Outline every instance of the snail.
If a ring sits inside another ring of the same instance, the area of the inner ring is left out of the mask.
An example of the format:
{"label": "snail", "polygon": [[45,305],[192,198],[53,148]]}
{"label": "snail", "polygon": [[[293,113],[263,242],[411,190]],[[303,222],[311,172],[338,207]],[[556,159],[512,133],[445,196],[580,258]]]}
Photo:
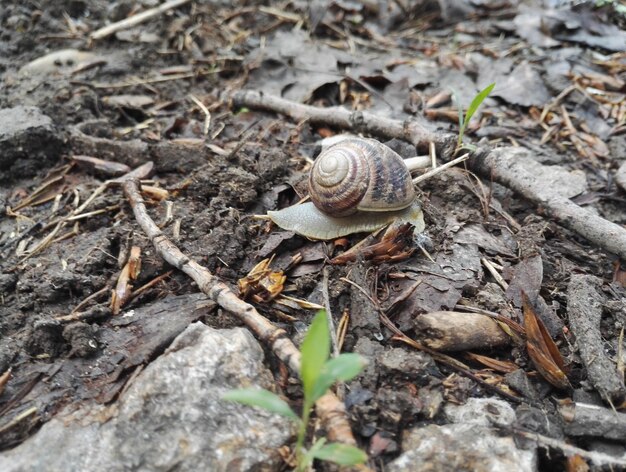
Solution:
{"label": "snail", "polygon": [[389,147],[373,139],[357,138],[346,138],[329,147],[318,156],[310,172],[309,183],[310,202],[292,206],[282,210],[268,212],[269,218],[280,227],[310,238],[327,240],[358,232],[374,231],[397,219],[414,224],[418,233],[424,230],[423,215],[415,193],[410,170],[428,166],[430,160],[426,155],[405,160]]}

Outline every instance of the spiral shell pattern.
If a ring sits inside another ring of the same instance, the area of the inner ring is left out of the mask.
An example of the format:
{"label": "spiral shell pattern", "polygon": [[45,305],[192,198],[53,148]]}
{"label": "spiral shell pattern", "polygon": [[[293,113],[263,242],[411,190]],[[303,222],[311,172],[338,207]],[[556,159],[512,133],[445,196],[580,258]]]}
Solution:
{"label": "spiral shell pattern", "polygon": [[359,210],[364,211],[390,211],[402,209],[410,205],[416,198],[410,174],[401,157],[388,147],[372,139],[351,138],[339,142],[322,153],[315,162],[309,177],[309,187],[311,199],[317,208],[330,216],[344,216],[352,214]]}

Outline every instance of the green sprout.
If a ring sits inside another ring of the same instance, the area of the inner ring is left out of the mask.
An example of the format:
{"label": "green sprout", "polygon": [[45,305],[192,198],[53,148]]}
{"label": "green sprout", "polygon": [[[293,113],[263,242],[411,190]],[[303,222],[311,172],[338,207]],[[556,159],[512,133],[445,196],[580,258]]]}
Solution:
{"label": "green sprout", "polygon": [[464,117],[463,114],[463,110],[460,105],[460,101],[455,93],[455,98],[457,103],[459,116],[459,133],[457,145],[457,149],[467,148],[470,149],[474,149],[472,145],[463,144],[464,133],[468,123],[482,103],[489,95],[495,86],[495,82],[494,82],[478,93],[474,98],[470,104]]}
{"label": "green sprout", "polygon": [[307,449],[305,445],[306,434],[311,412],[315,402],[325,394],[336,381],[348,381],[358,375],[365,365],[365,360],[356,353],[344,353],[330,360],[330,337],[326,314],[322,309],[314,318],[301,346],[301,367],[300,376],[303,388],[304,398],[301,417],[297,415],[283,399],[268,390],[251,388],[238,389],[225,393],[224,399],[262,408],[268,411],[290,418],[298,424],[298,431],[295,452],[298,472],[310,470],[315,459],[323,460],[346,466],[360,464],[367,460],[366,453],[351,445],[339,443],[327,443],[325,438],[319,438]]}

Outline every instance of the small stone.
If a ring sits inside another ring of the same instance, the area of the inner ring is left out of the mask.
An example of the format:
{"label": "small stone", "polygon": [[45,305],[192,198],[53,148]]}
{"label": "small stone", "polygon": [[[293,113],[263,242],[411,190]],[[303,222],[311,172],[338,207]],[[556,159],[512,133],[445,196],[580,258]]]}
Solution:
{"label": "small stone", "polygon": [[17,283],[18,277],[16,273],[0,273],[0,294],[7,294],[15,288]]}
{"label": "small stone", "polygon": [[50,117],[43,114],[39,108],[35,107],[17,106],[19,107],[0,109],[0,150],[0,181],[15,176],[25,177],[34,175],[43,168],[50,166],[59,158],[63,141],[59,133],[55,128]]}
{"label": "small stone", "polygon": [[380,419],[388,429],[395,430],[401,423],[414,418],[422,412],[423,405],[419,398],[411,394],[408,388],[402,389],[395,387],[383,387],[378,390],[377,395],[377,400],[380,411]]}
{"label": "small stone", "polygon": [[379,374],[383,378],[390,376],[400,376],[402,379],[415,381],[419,385],[425,385],[430,381],[432,376],[439,378],[443,377],[432,358],[426,353],[399,348],[392,348],[384,351],[378,357]]}
{"label": "small stone", "polygon": [[518,449],[512,437],[502,437],[490,428],[472,423],[462,423],[441,426],[431,425],[406,431],[402,443],[403,453],[385,469],[390,472],[409,472],[425,470],[434,471],[447,471],[470,470],[474,472],[510,471],[525,472],[533,472],[537,470],[537,458],[536,449],[526,450]]}
{"label": "small stone", "polygon": [[515,426],[527,430],[553,438],[563,438],[563,432],[559,424],[560,422],[556,416],[548,413],[540,409],[524,404],[520,404],[516,410],[516,419]]}
{"label": "small stone", "polygon": [[63,336],[65,340],[69,342],[71,346],[70,357],[87,357],[95,353],[98,349],[98,344],[96,336],[98,330],[97,326],[82,322],[68,324],[63,330]]}
{"label": "small stone", "polygon": [[470,398],[464,405],[458,405],[451,403],[444,408],[445,414],[452,423],[471,423],[484,426],[496,425],[499,426],[507,426],[512,424],[516,418],[515,412],[509,404],[501,400],[494,398]]}
{"label": "small stone", "polygon": [[539,394],[537,390],[533,385],[527,375],[521,368],[512,372],[505,374],[505,382],[512,388],[523,395],[526,398],[533,400],[539,399]]}

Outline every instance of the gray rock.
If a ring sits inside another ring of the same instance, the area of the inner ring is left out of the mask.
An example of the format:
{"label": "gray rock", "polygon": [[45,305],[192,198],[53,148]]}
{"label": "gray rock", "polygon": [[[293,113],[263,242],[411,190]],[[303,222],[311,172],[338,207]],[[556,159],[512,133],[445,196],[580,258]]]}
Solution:
{"label": "gray rock", "polygon": [[50,166],[56,161],[60,154],[63,141],[59,133],[55,128],[50,117],[43,114],[39,108],[34,107],[16,106],[18,107],[0,109],[0,150],[0,181],[4,178],[31,176],[36,174],[43,167]]}
{"label": "gray rock", "polygon": [[458,405],[451,403],[447,404],[444,410],[447,417],[452,423],[472,423],[477,425],[488,426],[492,425],[505,426],[511,425],[516,419],[516,414],[512,407],[504,401],[494,398],[469,398],[466,403],[462,405]]}
{"label": "gray rock", "polygon": [[270,375],[263,365],[263,351],[247,330],[238,329],[218,331],[196,322],[178,336],[164,354],[150,364],[134,379],[117,404],[108,408],[87,402],[77,412],[57,416],[42,427],[39,432],[14,449],[0,454],[0,470],[7,472],[23,472],[43,470],[54,472],[111,471],[195,471],[277,470],[282,462],[276,451],[293,435],[293,424],[288,420],[261,410],[221,400],[223,393],[233,388],[254,386],[267,387],[273,384]]}
{"label": "gray rock", "polygon": [[524,404],[520,404],[516,410],[516,421],[514,427],[524,430],[538,433],[551,438],[562,439],[564,435],[561,425],[562,421],[553,413],[549,412],[544,409],[534,407]]}
{"label": "gray rock", "polygon": [[445,471],[459,471],[490,472],[499,471],[534,472],[537,467],[537,456],[535,450],[522,450],[517,448],[512,437],[501,437],[490,428],[471,423],[462,423],[441,426],[432,425],[407,431],[403,437],[402,448],[405,452],[388,466],[386,470],[390,472]]}
{"label": "gray rock", "polygon": [[432,358],[426,353],[399,348],[392,348],[386,350],[379,354],[378,358],[379,374],[382,378],[388,378],[394,376],[415,381],[419,385],[425,385],[430,381],[432,376],[441,378],[442,376]]}
{"label": "gray rock", "polygon": [[368,360],[367,364],[358,378],[360,383],[364,388],[375,389],[378,382],[378,371],[375,360],[378,355],[383,351],[383,347],[381,344],[366,337],[360,337],[357,341],[352,352],[359,354]]}
{"label": "gray rock", "polygon": [[518,369],[505,375],[505,382],[512,388],[523,395],[525,398],[533,400],[538,400],[540,397],[539,393],[523,369]]}

